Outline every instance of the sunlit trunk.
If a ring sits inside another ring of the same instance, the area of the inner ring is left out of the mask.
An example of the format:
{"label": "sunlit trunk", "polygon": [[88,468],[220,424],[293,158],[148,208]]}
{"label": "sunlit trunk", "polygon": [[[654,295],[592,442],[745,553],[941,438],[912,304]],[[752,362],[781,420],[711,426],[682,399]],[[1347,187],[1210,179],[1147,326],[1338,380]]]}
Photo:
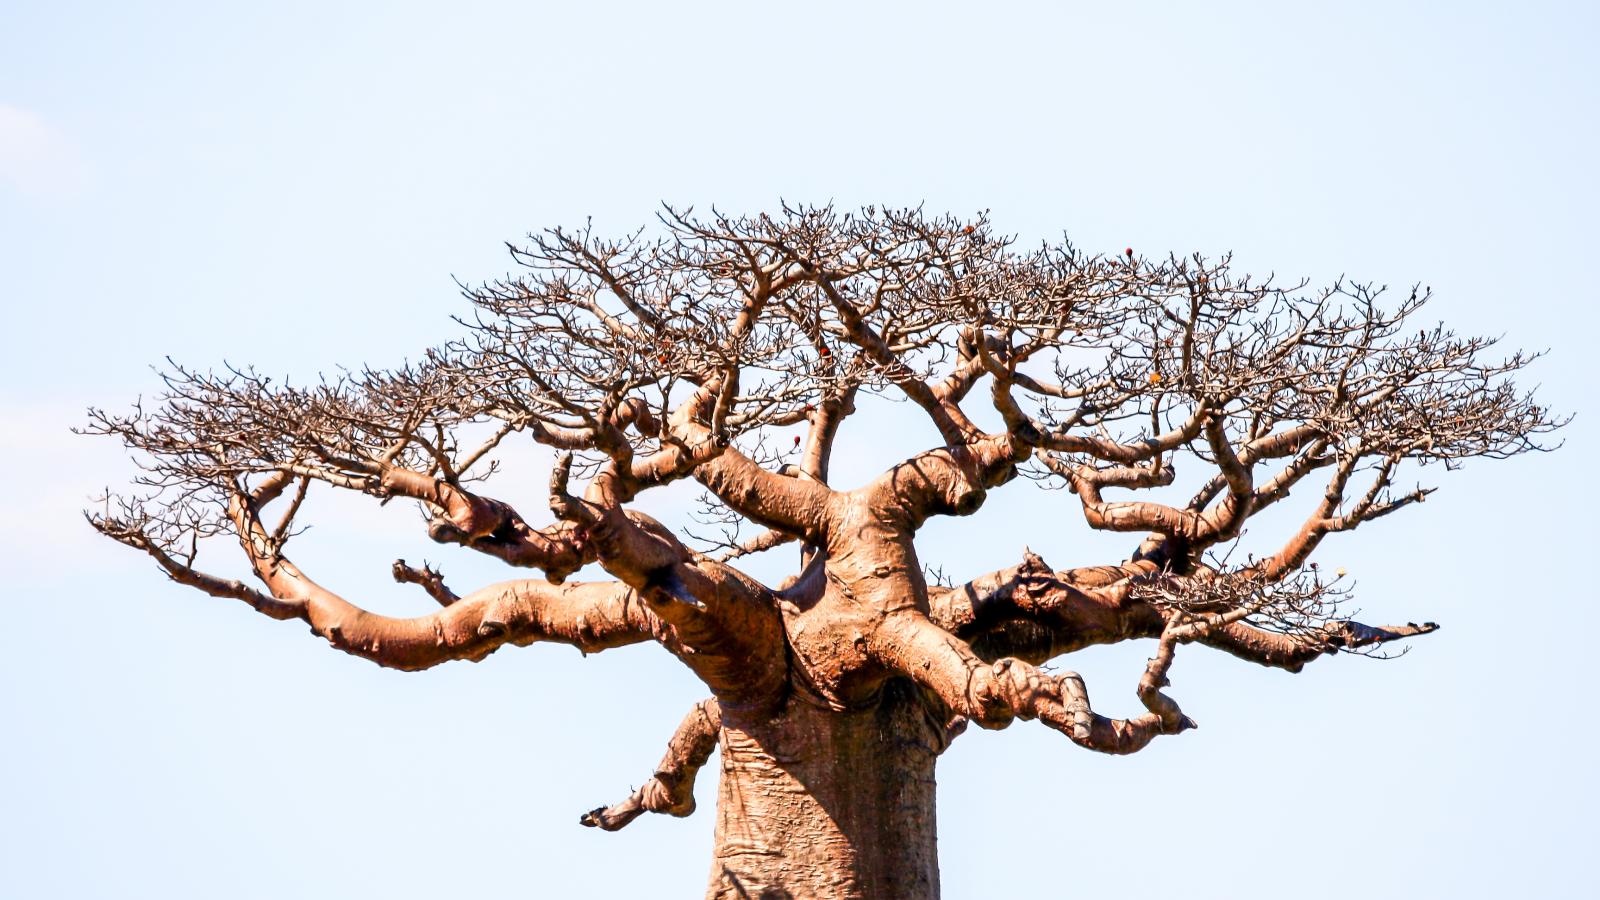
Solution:
{"label": "sunlit trunk", "polygon": [[935,817],[935,761],[943,740],[943,725],[932,720],[923,703],[903,680],[886,684],[880,703],[871,709],[841,713],[793,699],[778,716],[754,723],[725,713],[721,742],[721,767],[715,848],[708,897],[810,900],[865,898],[872,900],[928,900],[939,897]]}

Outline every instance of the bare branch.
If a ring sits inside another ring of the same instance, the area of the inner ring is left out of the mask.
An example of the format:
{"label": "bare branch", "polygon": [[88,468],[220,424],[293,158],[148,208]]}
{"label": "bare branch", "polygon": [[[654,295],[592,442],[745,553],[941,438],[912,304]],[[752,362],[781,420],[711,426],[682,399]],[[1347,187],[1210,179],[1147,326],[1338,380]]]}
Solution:
{"label": "bare branch", "polygon": [[693,789],[696,776],[717,745],[721,724],[720,706],[715,699],[707,699],[695,705],[678,726],[669,742],[667,750],[651,778],[619,804],[594,809],[580,817],[580,824],[608,831],[618,831],[645,812],[663,813],[677,817],[688,817],[696,808]]}
{"label": "bare branch", "polygon": [[421,570],[409,567],[403,559],[399,559],[392,565],[392,573],[395,581],[401,583],[410,583],[419,585],[441,606],[447,607],[461,599],[447,587],[439,571],[425,564]]}

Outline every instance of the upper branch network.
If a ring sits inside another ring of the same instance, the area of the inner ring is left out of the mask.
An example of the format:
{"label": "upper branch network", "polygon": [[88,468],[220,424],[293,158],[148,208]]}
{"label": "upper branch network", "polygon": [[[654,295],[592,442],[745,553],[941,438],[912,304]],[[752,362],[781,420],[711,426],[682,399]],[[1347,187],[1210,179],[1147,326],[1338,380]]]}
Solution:
{"label": "upper branch network", "polygon": [[[110,498],[90,519],[105,534],[148,553],[171,578],[281,618],[300,617],[340,648],[401,668],[481,656],[504,643],[554,640],[594,649],[653,639],[681,657],[710,685],[725,715],[776,703],[796,684],[848,703],[853,682],[901,674],[919,681],[952,715],[994,724],[1015,715],[1042,717],[1096,749],[1129,749],[1189,722],[1161,692],[1175,646],[1196,641],[1289,669],[1332,649],[1370,648],[1432,626],[1366,627],[1341,616],[1342,580],[1308,562],[1321,540],[1424,500],[1432,487],[1399,487],[1418,467],[1543,449],[1540,438],[1563,423],[1510,381],[1532,356],[1492,357],[1495,341],[1410,324],[1429,297],[1423,289],[1386,308],[1380,288],[1343,282],[1319,290],[1234,275],[1229,259],[1087,255],[1065,242],[1023,249],[980,217],[967,221],[910,210],[786,208],[774,216],[734,217],[665,208],[658,230],[605,240],[588,229],[551,229],[510,250],[520,272],[464,291],[473,306],[462,336],[392,370],[361,369],[296,387],[238,367],[214,374],[172,365],[160,402],[120,415],[92,409],[87,431],[117,436],[139,459],[138,493]],[[313,488],[416,501],[433,541],[464,546],[545,576],[457,595],[438,570],[395,563],[394,578],[419,585],[442,609],[413,620],[374,616],[313,581],[284,555]],[[913,539],[929,515],[968,515],[1017,473],[1067,487],[1088,527],[1140,535],[1123,563],[1054,572],[1035,558],[954,589],[928,591]],[[909,402],[929,420],[929,449],[853,491],[829,485],[830,460],[845,421],[873,396]],[[1131,723],[1094,718],[1080,685],[1032,666],[1079,645],[1151,636],[1160,649],[1138,692],[1148,715]],[[694,477],[729,518],[767,529],[751,539],[726,539],[722,560],[697,552],[633,505],[643,491]],[[516,436],[560,451],[542,520],[484,491]],[[828,597],[833,622],[885,622],[856,658],[829,647],[802,648],[796,617]],[[1255,553],[1236,550],[1246,522],[1308,483],[1303,523]],[[737,572],[728,561],[791,541],[802,544],[801,574],[774,589]],[[197,568],[201,539],[231,535],[263,590]],[[614,582],[562,585],[588,564],[598,564]],[[794,427],[793,447],[775,437]]]}

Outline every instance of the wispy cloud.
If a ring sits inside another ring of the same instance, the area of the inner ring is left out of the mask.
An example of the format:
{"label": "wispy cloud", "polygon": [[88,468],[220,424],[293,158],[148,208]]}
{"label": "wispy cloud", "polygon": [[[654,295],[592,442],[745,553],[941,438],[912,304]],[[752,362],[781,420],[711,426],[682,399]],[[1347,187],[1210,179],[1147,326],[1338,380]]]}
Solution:
{"label": "wispy cloud", "polygon": [[104,439],[91,439],[72,434],[70,428],[85,418],[78,410],[49,405],[16,403],[7,405],[4,428],[0,430],[0,469],[12,475],[5,501],[5,515],[0,516],[0,570],[46,572],[69,561],[83,564],[85,550],[96,549],[101,540],[82,520],[81,511],[94,505],[92,498],[106,486],[125,483],[130,470],[119,447]]}
{"label": "wispy cloud", "polygon": [[81,154],[72,141],[32,111],[0,102],[0,187],[7,187],[30,196],[47,197],[69,196],[83,190],[87,181],[87,169]]}

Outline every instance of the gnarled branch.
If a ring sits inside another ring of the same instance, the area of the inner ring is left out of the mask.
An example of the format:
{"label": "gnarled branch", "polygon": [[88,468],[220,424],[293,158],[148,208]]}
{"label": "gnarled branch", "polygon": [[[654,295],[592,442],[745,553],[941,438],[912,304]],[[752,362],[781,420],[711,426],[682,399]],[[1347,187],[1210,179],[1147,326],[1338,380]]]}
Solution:
{"label": "gnarled branch", "polygon": [[669,741],[667,749],[651,778],[619,803],[585,812],[580,818],[580,824],[608,831],[620,830],[645,812],[662,813],[678,817],[690,816],[696,808],[693,792],[696,776],[717,746],[721,725],[721,709],[716,699],[710,698],[697,703],[680,723]]}

